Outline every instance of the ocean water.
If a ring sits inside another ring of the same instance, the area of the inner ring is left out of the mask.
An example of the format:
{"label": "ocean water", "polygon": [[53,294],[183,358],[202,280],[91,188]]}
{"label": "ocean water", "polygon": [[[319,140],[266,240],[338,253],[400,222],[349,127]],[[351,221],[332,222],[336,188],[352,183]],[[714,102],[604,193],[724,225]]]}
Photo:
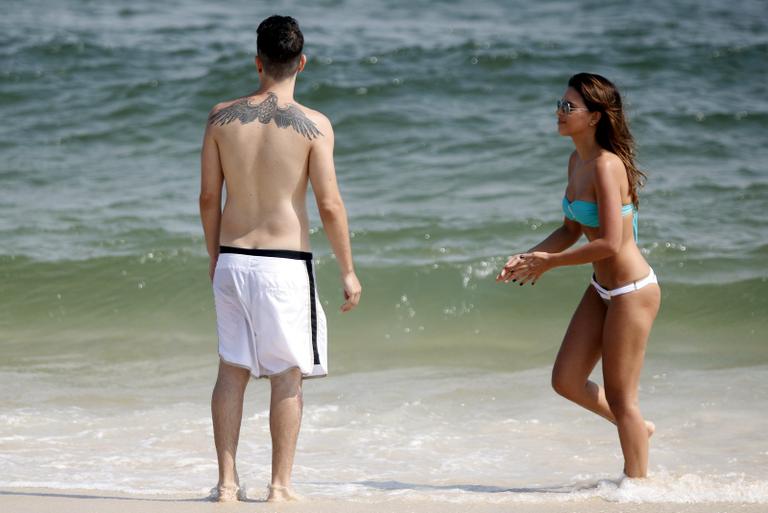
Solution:
{"label": "ocean water", "polygon": [[[350,217],[355,257],[364,289],[360,308],[342,317],[338,274],[316,214],[311,219],[320,293],[329,318],[331,378],[309,382],[295,478],[302,493],[362,500],[436,497],[459,501],[575,500],[597,496],[610,501],[768,502],[768,448],[765,444],[768,365],[768,169],[767,10],[761,1],[540,2],[450,1],[427,7],[407,1],[231,2],[219,7],[200,0],[157,2],[7,0],[0,24],[0,350],[0,486],[202,494],[215,483],[216,470],[208,407],[217,361],[213,308],[197,208],[199,148],[207,112],[214,103],[255,90],[255,28],[261,19],[276,12],[297,16],[305,33],[309,64],[297,83],[297,100],[325,112],[335,125],[337,170]],[[662,308],[650,340],[641,391],[642,410],[659,425],[651,447],[651,478],[643,483],[619,482],[621,455],[614,427],[553,395],[548,372],[571,314],[588,281],[589,267],[553,270],[534,289],[497,285],[492,279],[507,255],[529,247],[558,225],[570,141],[556,135],[554,107],[571,73],[596,71],[614,80],[623,92],[648,184],[641,194],[640,246],[662,281]],[[240,454],[241,477],[256,496],[268,480],[267,389],[260,381],[249,390]]]}

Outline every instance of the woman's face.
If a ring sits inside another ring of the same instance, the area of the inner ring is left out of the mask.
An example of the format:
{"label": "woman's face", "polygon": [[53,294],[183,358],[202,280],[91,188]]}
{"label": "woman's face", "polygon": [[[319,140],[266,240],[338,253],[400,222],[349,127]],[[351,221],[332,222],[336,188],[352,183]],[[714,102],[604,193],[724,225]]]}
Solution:
{"label": "woman's face", "polygon": [[557,111],[556,110],[558,131],[561,136],[570,136],[588,130],[594,130],[594,113],[590,113],[586,107],[584,101],[579,92],[572,88],[568,87],[559,103]]}

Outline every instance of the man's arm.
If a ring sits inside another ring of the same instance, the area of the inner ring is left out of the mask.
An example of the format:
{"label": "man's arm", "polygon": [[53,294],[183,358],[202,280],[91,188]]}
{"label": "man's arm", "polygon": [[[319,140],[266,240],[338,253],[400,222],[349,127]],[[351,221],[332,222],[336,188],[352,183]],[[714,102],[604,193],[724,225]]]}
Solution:
{"label": "man's arm", "polygon": [[213,275],[219,253],[219,241],[221,214],[222,189],[224,180],[219,153],[218,146],[212,134],[213,127],[208,123],[204,137],[201,154],[201,184],[199,202],[200,217],[203,227],[207,250],[210,259],[209,264],[209,277],[213,281]]}
{"label": "man's arm", "polygon": [[309,177],[315,196],[321,220],[332,249],[336,257],[339,267],[344,290],[345,303],[341,307],[342,312],[349,311],[357,305],[361,292],[361,287],[355,273],[352,258],[346,210],[338,188],[333,158],[334,136],[330,122],[323,118],[320,124],[320,130],[323,135],[314,141],[309,156]]}

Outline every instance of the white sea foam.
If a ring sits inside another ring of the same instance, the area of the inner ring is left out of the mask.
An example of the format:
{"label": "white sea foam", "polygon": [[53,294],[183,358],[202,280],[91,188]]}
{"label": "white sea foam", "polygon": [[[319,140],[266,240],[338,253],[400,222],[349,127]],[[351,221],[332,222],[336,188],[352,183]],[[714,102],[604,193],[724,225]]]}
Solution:
{"label": "white sea foam", "polygon": [[[614,426],[557,397],[549,389],[547,368],[514,373],[486,373],[424,368],[346,375],[306,383],[305,412],[295,471],[296,484],[305,494],[368,501],[431,498],[460,502],[526,502],[601,499],[613,502],[735,502],[768,504],[768,478],[760,409],[755,407],[768,374],[768,367],[712,371],[670,371],[651,364],[640,399],[646,414],[659,428],[651,443],[651,476],[645,480],[618,480],[622,462]],[[98,390],[75,383],[36,390],[37,406],[29,407],[23,398],[11,399],[0,423],[0,487],[39,487],[139,493],[205,495],[217,478],[208,403],[210,381],[182,373],[177,380],[164,377],[161,388],[149,378],[129,391],[117,381]],[[252,485],[248,495],[259,497],[269,479],[268,388],[255,381],[249,389],[239,452],[241,478]],[[11,379],[35,381],[34,375]],[[10,376],[0,373],[0,386]]]}

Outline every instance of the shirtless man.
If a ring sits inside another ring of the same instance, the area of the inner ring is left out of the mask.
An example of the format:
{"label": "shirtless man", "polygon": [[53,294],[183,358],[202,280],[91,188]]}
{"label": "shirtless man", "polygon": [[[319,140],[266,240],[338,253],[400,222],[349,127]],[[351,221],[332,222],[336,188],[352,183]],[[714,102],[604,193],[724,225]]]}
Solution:
{"label": "shirtless man", "polygon": [[[212,497],[222,502],[242,498],[235,462],[245,389],[251,376],[271,379],[270,428],[272,443],[272,474],[267,501],[283,501],[297,499],[289,484],[302,413],[302,378],[325,376],[327,371],[325,316],[316,294],[310,249],[306,203],[307,185],[311,182],[323,226],[339,265],[345,301],[340,310],[345,313],[357,305],[362,290],[353,268],[346,212],[337,185],[333,157],[334,133],[326,116],[293,102],[296,75],[304,68],[303,36],[295,19],[273,15],[258,26],[256,65],[260,87],[256,92],[235,100],[217,104],[210,113],[202,147],[200,211],[210,261],[209,270],[215,297],[220,362],[217,381],[212,396],[212,417],[220,478]],[[228,189],[223,212],[221,206],[223,184]]]}

